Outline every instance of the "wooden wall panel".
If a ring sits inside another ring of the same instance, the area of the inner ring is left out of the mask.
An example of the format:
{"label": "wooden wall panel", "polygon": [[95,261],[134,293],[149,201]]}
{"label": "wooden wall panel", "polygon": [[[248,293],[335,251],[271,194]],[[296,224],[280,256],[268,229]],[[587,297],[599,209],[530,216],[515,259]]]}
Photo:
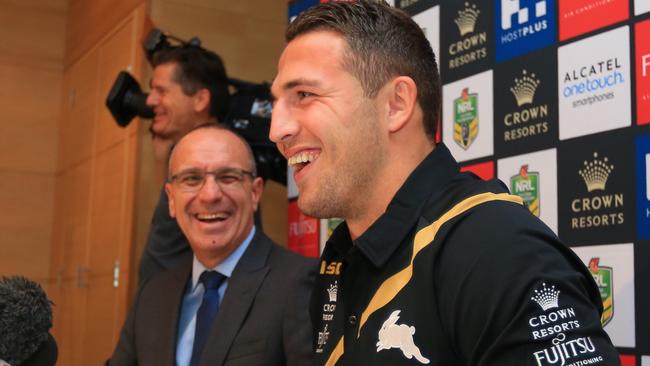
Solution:
{"label": "wooden wall panel", "polygon": [[56,254],[61,256],[58,268],[61,272],[55,273],[53,277],[62,276],[62,280],[67,281],[76,280],[78,266],[86,263],[88,255],[87,248],[89,237],[88,225],[89,221],[91,185],[91,162],[87,161],[68,170],[57,177],[56,202],[56,215],[54,223],[54,237],[53,251],[56,247]]}
{"label": "wooden wall panel", "polygon": [[[123,322],[117,322],[117,293],[112,284],[112,275],[107,275],[91,276],[91,284],[87,290],[87,308],[85,322],[86,326],[84,335],[88,341],[84,343],[82,361],[79,365],[104,365],[106,360],[110,357],[117,343],[117,338]],[[101,326],[106,324],[112,324],[112,327]]]}
{"label": "wooden wall panel", "polygon": [[97,87],[99,82],[98,73],[99,51],[96,49],[91,51],[65,71],[64,86],[62,106],[62,114],[59,137],[59,149],[58,170],[62,171],[91,158],[95,135],[96,117],[98,106],[98,94]]}
{"label": "wooden wall panel", "polygon": [[144,0],[121,0],[117,1],[107,0],[95,0],[91,1],[83,0],[69,0],[67,17],[66,30],[65,56],[64,65],[70,65],[95,46],[118,24],[129,16],[133,12],[135,8],[142,4]]}
{"label": "wooden wall panel", "polygon": [[[132,73],[137,76],[141,68],[142,56],[138,45],[144,23],[144,3],[119,19],[73,62],[69,64],[65,73],[64,92],[57,182],[53,248],[57,251],[52,257],[52,271],[55,284],[52,288],[55,301],[60,303],[55,312],[55,336],[59,342],[61,365],[102,365],[113,350],[126,313],[129,288],[128,274],[120,273],[121,282],[117,289],[113,284],[113,270],[115,262],[128,263],[123,267],[128,270],[132,249],[135,163],[137,159],[138,121],[126,130],[118,127],[105,107],[105,98],[118,72],[130,65]],[[104,16],[93,12],[93,4],[77,4],[83,11],[76,8],[72,17]],[[73,32],[84,32],[74,27],[89,20],[69,19],[74,23]],[[85,36],[68,34],[68,39]],[[115,3],[118,10],[123,5]],[[96,19],[100,24],[105,20]]]}
{"label": "wooden wall panel", "polygon": [[225,2],[204,0],[153,0],[151,6],[151,18],[156,26],[185,39],[198,35],[205,47],[218,53],[224,60],[229,76],[252,81],[270,81],[275,76],[277,60],[284,46],[283,34],[287,23],[287,2],[262,0],[254,0],[238,2],[234,1]]}
{"label": "wooden wall panel", "polygon": [[[103,108],[99,108],[98,115],[97,144],[96,147],[97,151],[102,151],[125,139],[126,135],[131,127],[127,129],[118,126],[107,108],[104,107],[105,99],[119,72],[125,70],[133,72],[134,66],[134,49],[137,43],[136,34],[136,26],[132,20],[120,26],[118,30],[111,35],[102,45],[100,51],[100,67],[99,71],[100,79],[99,89],[100,102]],[[136,50],[141,53],[140,48]]]}
{"label": "wooden wall panel", "polygon": [[65,71],[59,137],[58,172],[56,182],[51,264],[51,276],[53,283],[47,292],[55,303],[53,335],[57,340],[59,348],[59,365],[81,365],[84,340],[84,325],[86,294],[80,281],[85,281],[85,273],[88,254],[90,198],[92,163],[91,158],[94,139],[98,77],[98,51],[89,53]]}
{"label": "wooden wall panel", "polygon": [[30,1],[0,0],[0,22],[3,30],[0,34],[0,63],[19,65],[30,68],[43,69],[60,72],[63,68],[64,45],[65,41],[66,0],[38,0]]}
{"label": "wooden wall panel", "polygon": [[121,141],[106,151],[99,153],[96,157],[93,174],[93,190],[91,194],[90,240],[89,244],[90,250],[89,265],[93,270],[92,276],[112,274],[113,264],[117,258],[120,241],[122,237],[124,209],[126,203],[124,202],[126,186],[126,167],[125,142]]}
{"label": "wooden wall panel", "polygon": [[27,2],[7,0],[0,0],[0,22],[3,30],[0,34],[0,208],[0,231],[0,275],[24,275],[36,280],[47,288],[49,275],[53,204],[57,150],[57,132],[60,103],[66,4],[65,0],[39,0]]}
{"label": "wooden wall panel", "polygon": [[263,199],[260,203],[263,227],[265,232],[269,237],[273,238],[276,242],[286,246],[288,237],[288,203],[286,186],[281,185],[273,181],[267,181],[264,188]]}
{"label": "wooden wall panel", "polygon": [[18,65],[0,64],[0,168],[14,170],[54,174],[56,163],[57,135],[62,77],[59,71],[55,71],[25,67]]}
{"label": "wooden wall panel", "polygon": [[126,244],[122,239],[125,226],[125,199],[127,187],[127,169],[126,142],[122,141],[107,150],[97,154],[94,166],[93,177],[93,188],[91,204],[89,252],[88,266],[90,270],[89,275],[88,298],[86,306],[89,311],[85,320],[86,328],[84,334],[93,342],[87,342],[84,351],[83,364],[100,364],[108,358],[113,349],[115,342],[114,336],[120,328],[122,324],[116,324],[117,310],[117,297],[118,293],[113,286],[113,270],[115,262],[119,259],[119,249]]}
{"label": "wooden wall panel", "polygon": [[[207,11],[213,11],[226,13],[234,15],[247,17],[253,19],[271,20],[283,22],[283,25],[286,26],[287,16],[287,4],[279,2],[259,0],[237,1],[192,0],[155,0],[152,2],[155,6],[164,3],[173,3],[180,7],[200,9]],[[156,9],[152,9],[152,15],[157,15],[153,12]]]}
{"label": "wooden wall panel", "polygon": [[[138,132],[141,126],[139,119],[134,119],[127,128],[119,128],[105,107],[98,116],[98,132],[95,150],[98,157],[106,151],[111,160],[111,171],[120,178],[106,188],[120,194],[119,216],[115,223],[119,229],[117,240],[121,245],[116,245],[113,258],[119,262],[119,288],[115,289],[112,294],[115,307],[115,313],[111,323],[105,324],[111,326],[113,339],[107,344],[113,346],[116,342],[128,308],[130,297],[135,288],[131,276],[132,259],[134,250],[134,236],[136,174],[139,152],[140,136]],[[102,103],[119,71],[126,70],[140,80],[144,60],[140,42],[145,22],[145,6],[140,6],[124,23],[116,28],[112,34],[103,41],[100,50],[100,91],[102,95]],[[92,261],[94,256],[91,256],[91,265],[96,266]]]}
{"label": "wooden wall panel", "polygon": [[48,294],[54,302],[54,321],[53,334],[59,344],[59,365],[81,365],[84,334],[84,326],[86,295],[82,287],[84,278],[79,278],[80,270],[83,270],[88,256],[87,247],[89,233],[88,227],[90,204],[90,192],[91,164],[90,159],[71,168],[57,176],[55,200],[56,214],[53,232],[52,259],[52,273],[53,283],[49,286]]}
{"label": "wooden wall panel", "polygon": [[49,297],[56,294],[53,299],[55,312],[53,319],[54,325],[52,333],[57,342],[58,350],[58,358],[57,365],[67,366],[74,365],[87,365],[82,362],[85,335],[83,322],[86,312],[86,293],[79,288],[78,289],[76,280],[69,279],[62,282],[61,287],[53,291],[48,292]]}
{"label": "wooden wall panel", "polygon": [[20,274],[43,283],[47,280],[48,276],[52,219],[52,208],[54,181],[53,175],[1,170],[0,175],[0,206],[2,210],[0,222],[0,231],[2,235],[0,241],[0,275]]}

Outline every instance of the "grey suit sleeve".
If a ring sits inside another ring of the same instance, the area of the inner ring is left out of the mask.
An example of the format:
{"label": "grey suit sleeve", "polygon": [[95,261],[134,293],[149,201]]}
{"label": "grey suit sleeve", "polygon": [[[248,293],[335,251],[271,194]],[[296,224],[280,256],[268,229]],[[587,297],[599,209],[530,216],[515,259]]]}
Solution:
{"label": "grey suit sleeve", "polygon": [[296,281],[296,286],[291,296],[287,297],[287,302],[285,306],[283,328],[283,338],[284,350],[286,357],[286,364],[289,366],[299,366],[314,365],[315,361],[312,346],[312,329],[308,306],[315,279],[317,266],[317,261],[310,261],[298,273],[300,280]]}

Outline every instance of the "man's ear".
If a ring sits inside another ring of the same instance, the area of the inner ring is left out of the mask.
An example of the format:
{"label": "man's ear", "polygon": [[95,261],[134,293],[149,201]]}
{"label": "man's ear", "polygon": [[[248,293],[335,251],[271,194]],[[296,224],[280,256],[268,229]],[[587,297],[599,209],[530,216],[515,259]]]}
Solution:
{"label": "man's ear", "polygon": [[209,90],[204,87],[196,92],[193,96],[194,106],[194,111],[199,113],[208,110],[210,105],[211,94]]}
{"label": "man's ear", "polygon": [[414,112],[417,101],[417,87],[413,79],[407,76],[400,76],[393,79],[385,86],[387,94],[388,110],[388,128],[391,133],[396,132],[403,128],[411,118]]}
{"label": "man's ear", "polygon": [[264,186],[264,182],[262,178],[258,177],[257,177],[253,179],[252,184],[251,194],[254,210],[254,211],[258,211],[259,201],[260,201]]}
{"label": "man's ear", "polygon": [[165,191],[167,195],[168,199],[168,206],[170,217],[175,218],[176,218],[175,208],[175,204],[172,192],[172,188],[170,183],[166,183],[165,186]]}

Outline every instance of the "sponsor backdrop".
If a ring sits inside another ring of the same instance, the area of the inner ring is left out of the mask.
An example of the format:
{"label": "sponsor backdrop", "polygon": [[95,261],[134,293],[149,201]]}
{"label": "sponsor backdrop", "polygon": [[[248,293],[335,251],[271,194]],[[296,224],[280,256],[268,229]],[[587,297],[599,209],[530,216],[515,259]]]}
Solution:
{"label": "sponsor backdrop", "polygon": [[[394,0],[389,3],[406,11],[423,29],[439,59],[443,95],[441,138],[465,170],[473,172],[483,179],[500,178],[513,193],[521,196],[531,212],[541,218],[583,260],[599,287],[605,310],[601,322],[620,352],[622,364],[628,366],[650,366],[650,198],[650,0]],[[298,252],[317,256],[337,220],[314,220],[298,213],[294,206],[298,192],[289,177],[290,222],[290,243]],[[303,0],[289,3],[290,18],[319,1]]]}

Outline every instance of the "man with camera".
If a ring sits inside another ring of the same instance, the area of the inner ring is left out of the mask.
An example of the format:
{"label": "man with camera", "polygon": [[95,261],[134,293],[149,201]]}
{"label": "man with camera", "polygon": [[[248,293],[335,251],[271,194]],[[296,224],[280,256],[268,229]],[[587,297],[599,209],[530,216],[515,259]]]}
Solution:
{"label": "man with camera", "polygon": [[[215,124],[224,119],[228,109],[229,101],[228,82],[224,65],[220,57],[212,52],[196,46],[165,47],[153,55],[152,64],[154,68],[151,83],[151,91],[145,103],[154,110],[154,117],[150,128],[156,164],[166,168],[169,153],[172,147],[176,143],[187,133],[201,124]],[[192,254],[186,238],[180,230],[176,221],[169,216],[167,197],[163,191],[154,212],[150,229],[140,265],[140,283],[144,282],[155,273],[191,261]]]}

